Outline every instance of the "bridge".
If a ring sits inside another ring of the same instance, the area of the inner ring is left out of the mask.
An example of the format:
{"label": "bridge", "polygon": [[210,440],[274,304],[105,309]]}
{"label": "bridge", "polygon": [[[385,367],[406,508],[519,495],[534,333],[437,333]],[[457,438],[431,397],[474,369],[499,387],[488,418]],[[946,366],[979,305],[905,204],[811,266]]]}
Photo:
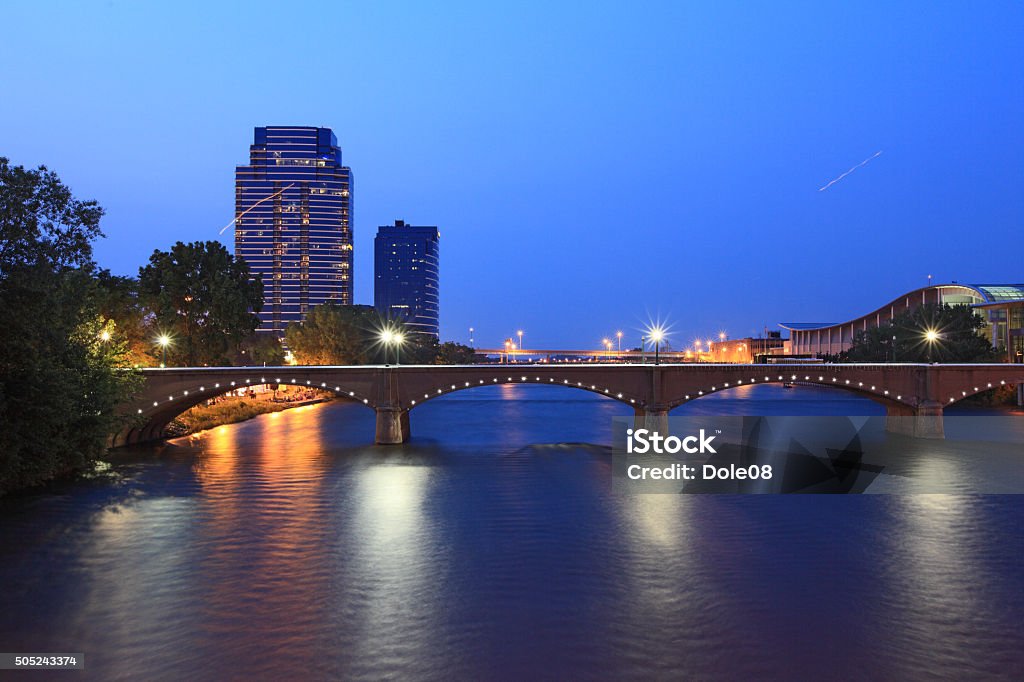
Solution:
{"label": "bridge", "polygon": [[248,385],[279,384],[318,388],[376,411],[376,444],[403,444],[410,436],[409,412],[429,401],[451,393],[487,385],[512,384],[549,385],[592,392],[631,406],[638,421],[667,432],[668,411],[692,400],[745,385],[792,383],[834,387],[870,398],[886,407],[888,429],[914,437],[943,438],[943,409],[967,397],[1008,384],[1024,384],[1024,364],[830,364],[804,365],[696,364],[569,364],[428,366],[312,366],[143,369],[144,387],[123,410],[132,421],[112,438],[112,446],[161,439],[166,426],[180,413],[213,397]]}

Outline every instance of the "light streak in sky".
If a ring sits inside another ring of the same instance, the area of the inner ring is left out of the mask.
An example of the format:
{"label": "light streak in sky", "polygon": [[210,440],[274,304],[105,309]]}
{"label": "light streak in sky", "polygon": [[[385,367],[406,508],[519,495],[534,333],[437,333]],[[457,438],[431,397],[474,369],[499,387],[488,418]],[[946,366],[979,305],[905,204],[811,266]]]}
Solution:
{"label": "light streak in sky", "polygon": [[277,196],[294,186],[294,183],[283,188],[277,192],[261,199],[240,214],[220,230],[218,234],[222,234],[230,227],[252,210],[264,202]]}
{"label": "light streak in sky", "polygon": [[839,181],[859,168],[864,166],[872,160],[880,155],[883,152],[880,150],[860,163],[854,166],[818,189],[819,192],[823,191]]}

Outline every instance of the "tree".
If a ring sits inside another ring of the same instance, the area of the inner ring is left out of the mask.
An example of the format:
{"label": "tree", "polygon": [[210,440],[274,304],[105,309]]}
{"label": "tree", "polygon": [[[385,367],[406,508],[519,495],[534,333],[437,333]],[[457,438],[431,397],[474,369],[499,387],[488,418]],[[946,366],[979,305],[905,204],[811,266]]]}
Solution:
{"label": "tree", "polygon": [[[299,365],[351,365],[374,364],[470,364],[475,361],[475,352],[472,348],[453,342],[439,343],[433,335],[411,332],[399,322],[382,318],[373,307],[357,305],[345,306],[329,303],[312,308],[307,314],[304,322],[289,325],[284,339]],[[401,348],[383,343],[381,336],[385,328],[402,336]]]}
{"label": "tree", "polygon": [[0,475],[0,492],[38,484],[55,476],[86,467],[104,453],[108,437],[120,423],[115,409],[138,386],[135,374],[118,369],[125,364],[125,344],[102,332],[109,330],[96,305],[96,289],[91,242],[102,235],[98,226],[103,210],[93,201],[77,201],[54,173],[43,167],[29,171],[0,157],[0,309],[9,312],[0,328]]}
{"label": "tree", "polygon": [[253,278],[244,260],[234,258],[221,243],[214,241],[186,243],[178,242],[167,252],[155,250],[147,266],[140,268],[139,281],[140,302],[152,313],[156,334],[167,334],[171,342],[167,349],[168,361],[191,366],[224,363],[231,352],[236,351],[240,343],[254,332],[259,323],[258,313],[262,308],[263,290],[260,278]]}
{"label": "tree", "polygon": [[[400,359],[402,364],[417,364],[421,365],[432,364],[439,364],[438,360],[441,348],[437,338],[430,334],[410,332],[402,325],[397,323],[391,323],[396,328],[402,331],[404,342],[401,349]],[[396,359],[393,352],[389,351],[388,360],[395,363]]]}
{"label": "tree", "polygon": [[96,306],[107,327],[105,331],[108,339],[124,343],[126,348],[126,361],[133,366],[144,366],[153,364],[158,361],[158,354],[154,353],[152,329],[147,312],[140,302],[138,292],[138,282],[135,278],[112,275],[109,270],[98,270],[95,275],[95,284],[94,291]]}
{"label": "tree", "polygon": [[254,333],[239,343],[236,351],[231,354],[229,358],[231,365],[236,366],[248,365],[252,366],[269,365],[273,366],[284,364],[285,354],[282,345],[275,335],[264,333]]}
{"label": "tree", "polygon": [[840,361],[867,362],[986,362],[996,359],[996,354],[989,341],[979,332],[987,326],[984,320],[967,305],[927,304],[899,313],[887,324],[859,332],[854,338],[851,348],[838,356]]}
{"label": "tree", "polygon": [[286,330],[285,341],[298,363],[305,365],[359,365],[382,361],[384,351],[378,337],[383,324],[373,307],[356,305],[348,306],[328,303],[314,307],[308,311],[303,322],[290,324]]}
{"label": "tree", "polygon": [[471,347],[455,342],[445,342],[440,344],[437,351],[435,363],[445,365],[452,364],[457,365],[474,364],[476,360],[476,351]]}

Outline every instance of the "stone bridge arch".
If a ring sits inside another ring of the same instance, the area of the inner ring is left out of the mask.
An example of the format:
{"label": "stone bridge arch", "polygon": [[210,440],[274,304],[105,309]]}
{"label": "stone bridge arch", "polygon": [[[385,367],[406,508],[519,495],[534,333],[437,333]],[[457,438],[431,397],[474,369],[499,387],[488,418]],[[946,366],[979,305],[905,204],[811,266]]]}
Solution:
{"label": "stone bridge arch", "polygon": [[318,371],[313,375],[304,368],[280,367],[258,368],[191,368],[163,370],[144,370],[145,387],[123,410],[127,424],[111,437],[110,445],[115,447],[160,439],[164,437],[164,430],[176,417],[209,399],[246,387],[273,384],[319,389],[373,408],[374,404],[371,382],[364,377]]}
{"label": "stone bridge arch", "polygon": [[410,410],[431,400],[458,392],[490,386],[515,385],[540,386],[553,386],[592,393],[636,408],[644,403],[644,396],[632,392],[627,388],[623,391],[617,387],[606,385],[615,382],[587,381],[581,379],[552,376],[550,372],[533,371],[538,366],[530,366],[511,372],[485,372],[483,376],[460,376],[456,381],[442,380],[419,382],[407,386],[404,380],[401,390],[403,402]]}
{"label": "stone bridge arch", "polygon": [[667,396],[666,401],[669,410],[710,395],[747,386],[774,385],[819,386],[849,393],[872,400],[889,410],[901,407],[915,407],[918,399],[916,394],[903,395],[903,388],[887,388],[894,382],[876,380],[872,382],[871,377],[842,371],[825,365],[805,366],[796,371],[791,367],[781,372],[771,365],[746,365],[751,368],[748,372],[738,371],[729,380],[721,377],[714,384],[707,380],[702,383],[697,382],[685,389],[685,393]]}
{"label": "stone bridge arch", "polygon": [[404,442],[409,436],[409,411],[432,400],[458,392],[489,386],[514,385],[541,386],[556,386],[595,394],[629,406],[640,414],[649,400],[649,388],[641,368],[637,366],[628,372],[627,366],[546,364],[517,365],[486,365],[454,366],[421,371],[412,368],[396,374],[395,389],[391,408],[378,406],[377,417],[376,441],[383,444]]}
{"label": "stone bridge arch", "polygon": [[936,399],[944,407],[948,407],[970,397],[998,389],[1004,386],[1011,385],[1024,386],[1024,364],[1013,363],[1003,364],[969,365],[944,365],[942,374],[937,383]]}

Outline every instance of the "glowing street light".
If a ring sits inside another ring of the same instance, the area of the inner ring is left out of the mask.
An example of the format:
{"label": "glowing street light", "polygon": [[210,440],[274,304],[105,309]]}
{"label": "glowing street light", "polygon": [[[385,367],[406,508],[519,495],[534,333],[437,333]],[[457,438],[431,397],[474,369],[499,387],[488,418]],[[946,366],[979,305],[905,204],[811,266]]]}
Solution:
{"label": "glowing street light", "polygon": [[400,332],[392,334],[393,342],[395,346],[396,352],[396,365],[400,365],[400,351],[401,347],[404,342],[404,334]]}
{"label": "glowing street light", "polygon": [[162,354],[161,367],[166,367],[166,349],[171,343],[171,338],[165,332],[157,337],[156,342],[161,348]]}
{"label": "glowing street light", "polygon": [[655,346],[655,365],[659,365],[659,358],[660,344],[665,336],[665,332],[659,325],[650,330],[649,335],[650,340],[654,342]]}
{"label": "glowing street light", "polygon": [[927,343],[927,360],[930,364],[932,360],[932,353],[934,345],[938,342],[941,337],[938,331],[934,329],[927,329],[924,334],[924,338]]}
{"label": "glowing street light", "polygon": [[518,330],[517,333],[519,346],[519,350],[522,351],[523,347],[523,337],[524,333],[522,330]]}
{"label": "glowing street light", "polygon": [[404,336],[401,332],[397,332],[390,328],[384,328],[379,335],[380,341],[384,344],[385,350],[384,356],[385,364],[387,364],[387,351],[388,347],[394,345],[396,350],[396,365],[400,364],[400,348],[404,341]]}
{"label": "glowing street light", "polygon": [[726,340],[727,336],[726,332],[722,331],[719,334],[719,340],[724,342]]}

